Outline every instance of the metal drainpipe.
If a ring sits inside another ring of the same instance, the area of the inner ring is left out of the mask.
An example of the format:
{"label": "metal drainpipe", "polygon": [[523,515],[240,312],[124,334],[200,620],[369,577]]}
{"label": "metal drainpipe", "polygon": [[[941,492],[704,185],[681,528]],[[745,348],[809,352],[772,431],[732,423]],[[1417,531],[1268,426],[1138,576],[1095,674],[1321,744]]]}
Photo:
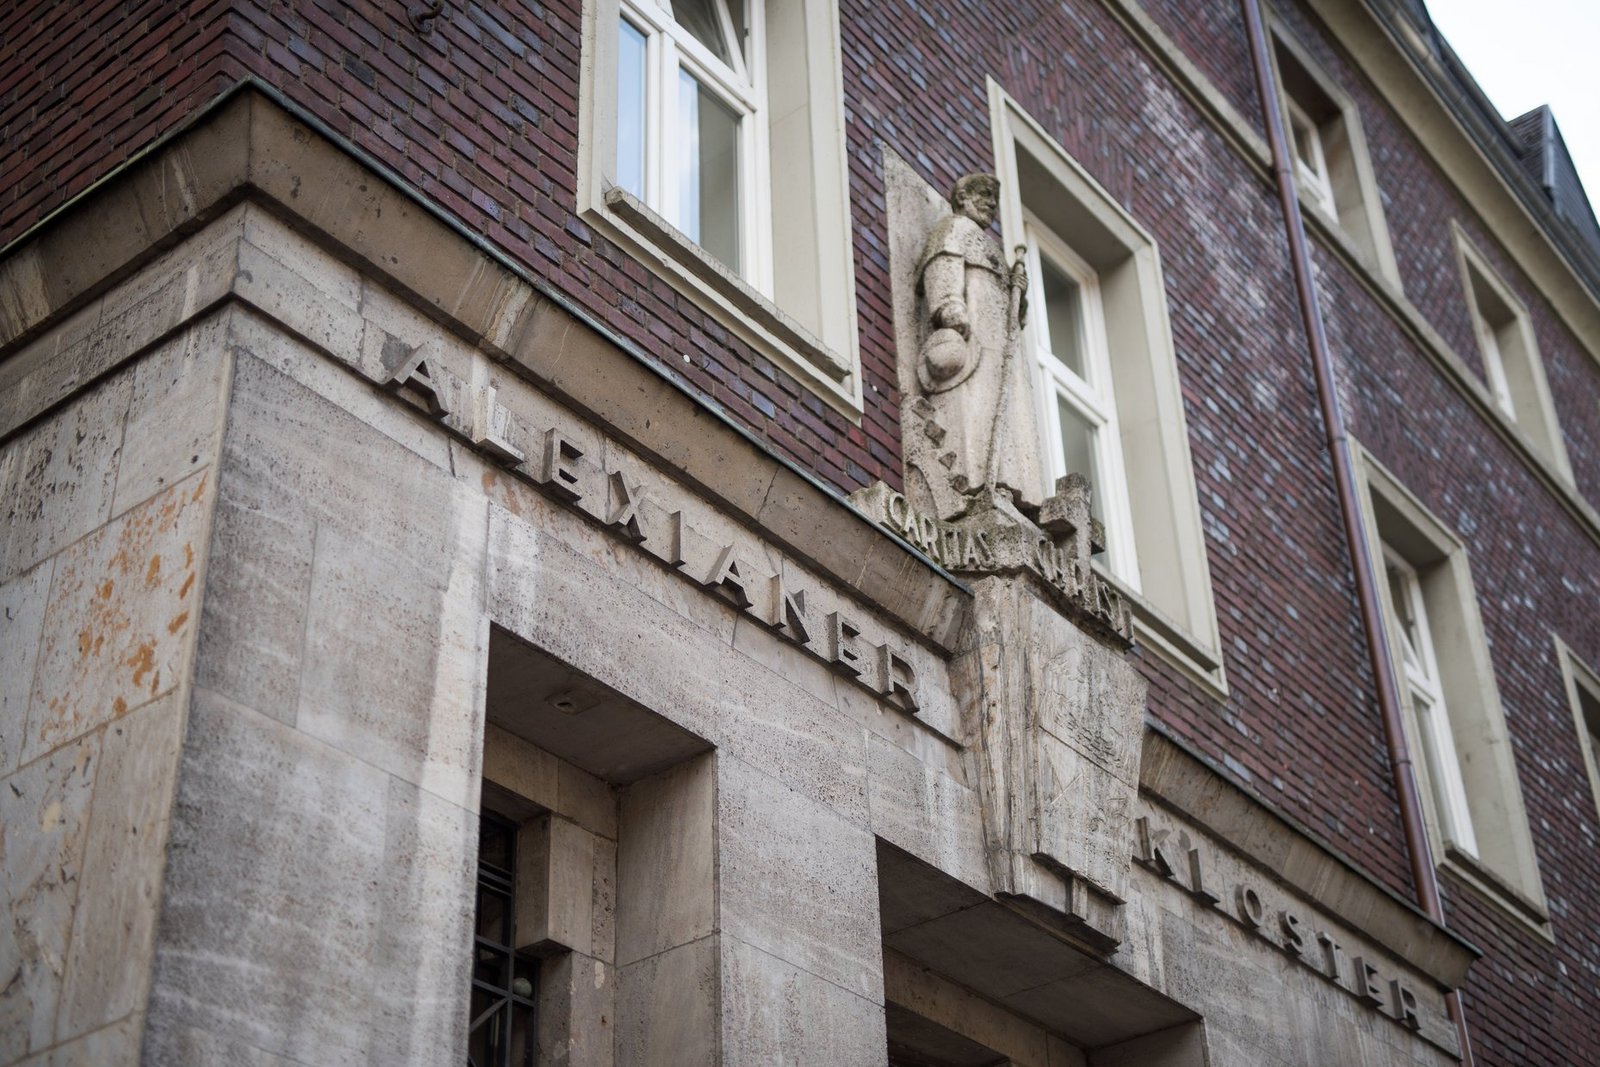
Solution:
{"label": "metal drainpipe", "polygon": [[[1344,529],[1355,572],[1358,602],[1382,719],[1417,897],[1424,913],[1441,926],[1446,925],[1435,871],[1431,858],[1413,766],[1405,735],[1395,669],[1381,609],[1372,552],[1359,508],[1348,435],[1333,377],[1331,360],[1317,292],[1313,283],[1305,229],[1266,34],[1258,0],[1241,0],[1250,41],[1252,64],[1266,124],[1281,209],[1285,219],[1297,299],[1306,331]],[[1459,1035],[1462,1064],[1473,1067],[1474,1059],[1460,991],[1450,991],[1445,1003]]]}

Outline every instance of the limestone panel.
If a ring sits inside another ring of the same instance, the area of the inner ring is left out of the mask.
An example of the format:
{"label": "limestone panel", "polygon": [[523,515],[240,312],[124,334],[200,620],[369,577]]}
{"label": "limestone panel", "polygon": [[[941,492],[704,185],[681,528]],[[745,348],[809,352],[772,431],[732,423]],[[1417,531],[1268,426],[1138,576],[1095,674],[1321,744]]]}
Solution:
{"label": "limestone panel", "polygon": [[795,1067],[827,1064],[831,1067],[883,1067],[886,1043],[882,1005],[850,992],[739,939],[722,936],[723,992],[721,1025],[722,1063],[728,1066],[754,1064]]}
{"label": "limestone panel", "polygon": [[310,342],[327,351],[343,354],[360,352],[363,324],[357,305],[361,286],[354,272],[306,242],[289,243],[272,240],[281,224],[262,224],[263,215],[251,211],[246,220],[246,238],[239,248],[239,273],[236,291],[243,299],[263,309]]}
{"label": "limestone panel", "polygon": [[[149,1010],[153,1031],[178,1036],[186,1029],[213,1030],[268,1053],[329,1066],[366,1063],[375,1043],[377,976],[385,971],[412,968],[415,961],[381,955],[378,927],[384,920],[388,881],[406,878],[418,855],[386,855],[388,774],[240,705],[198,689],[192,704],[176,805]],[[434,908],[411,917],[419,937],[434,924]],[[448,917],[434,936],[447,945],[453,939]]]}
{"label": "limestone panel", "polygon": [[[363,425],[363,435],[375,432],[398,444],[441,470],[450,470],[450,445],[434,425],[409,403],[396,403],[395,395],[375,387],[371,382],[354,378],[346,369],[305,344],[302,339],[285,334],[278,324],[262,317],[256,309],[240,305],[229,319],[229,333],[233,344],[300,385],[331,402],[339,409],[339,418]],[[374,379],[382,382],[381,363],[375,364]],[[394,343],[378,341],[379,350]],[[346,358],[350,353],[334,352],[335,357]]]}
{"label": "limestone panel", "polygon": [[4,863],[0,863],[0,902],[4,908],[0,931],[0,974],[7,978],[0,990],[0,1062],[11,1062],[51,1044],[66,969],[69,939],[80,890],[89,825],[89,803],[99,768],[100,740],[97,734],[60,748],[0,782],[0,829]]}
{"label": "limestone panel", "polygon": [[[465,807],[476,806],[485,631],[481,610],[485,506],[482,500],[408,449],[256,358],[239,358],[234,377],[233,406],[224,446],[230,503],[260,514],[249,519],[261,533],[275,526],[300,533],[314,522],[316,535],[295,719],[298,727]],[[292,663],[299,573],[279,575],[286,583],[264,639],[254,642],[272,655],[270,684],[286,690]],[[261,690],[268,680],[248,677],[244,684]],[[257,698],[274,699],[270,688]]]}
{"label": "limestone panel", "polygon": [[[488,595],[490,618],[514,634],[700,736],[714,741],[714,687],[706,679],[706,664],[716,663],[728,646],[637,589],[616,583],[606,571],[538,528],[497,506],[491,508]],[[628,650],[625,660],[618,655],[619,648]]]}
{"label": "limestone panel", "polygon": [[1133,837],[1132,820],[1133,789],[1126,783],[1106,773],[1100,765],[1050,733],[1042,730],[1037,736],[1038,838],[1041,850],[1063,866],[1125,896],[1129,845]]}
{"label": "limestone panel", "polygon": [[548,959],[541,965],[539,976],[539,1043],[550,1063],[562,1067],[609,1067],[615,1060],[614,1039],[620,1025],[617,1009],[618,985],[617,973],[610,965],[578,953],[562,953]]}
{"label": "limestone panel", "polygon": [[623,1065],[700,1067],[717,1062],[720,938],[707,936],[619,967],[616,1012],[616,1060]]}
{"label": "limestone panel", "polygon": [[820,701],[784,677],[735,652],[725,651],[718,662],[701,668],[718,681],[717,709],[719,718],[713,738],[729,753],[861,828],[867,825],[866,741],[868,734],[859,723],[839,713],[834,704]]}
{"label": "limestone panel", "polygon": [[132,1067],[140,1063],[140,1049],[143,1014],[135,1014],[94,1032],[57,1045],[46,1052],[22,1061],[16,1067],[124,1067]]}
{"label": "limestone panel", "polygon": [[0,456],[0,581],[7,578],[60,550],[101,525],[110,515],[132,380],[123,376],[108,381],[4,446]]}
{"label": "limestone panel", "polygon": [[881,933],[878,912],[875,845],[872,835],[826,806],[795,792],[738,759],[718,756],[718,829],[719,899],[722,931],[862,998],[876,1001],[882,990]]}
{"label": "limestone panel", "polygon": [[1080,627],[1065,621],[1054,609],[1039,599],[1029,598],[1027,632],[1041,636],[1037,684],[1041,727],[1121,782],[1137,788],[1146,685],[1134,664],[1124,655],[1111,650]]}
{"label": "limestone panel", "polygon": [[374,943],[371,959],[383,962],[373,969],[370,1063],[431,1063],[466,1047],[467,1021],[463,1001],[471,980],[470,951],[477,860],[475,814],[392,776],[388,782],[384,832],[385,875],[377,888],[378,913],[371,932]]}
{"label": "limestone panel", "polygon": [[292,725],[296,714],[311,581],[314,529],[311,518],[297,511],[285,509],[268,510],[242,504],[235,498],[248,494],[232,469],[221,469],[196,659],[195,682]]}
{"label": "limestone panel", "polygon": [[[234,477],[229,490],[238,505],[260,510],[286,521],[299,516],[365,541],[372,555],[406,567],[444,586],[453,570],[473,563],[472,541],[481,540],[481,530],[470,531],[452,524],[458,509],[441,516],[441,501],[451,500],[450,476],[386,434],[254,355],[253,348],[242,348],[235,361],[223,465]],[[259,332],[251,333],[252,345],[295,347],[293,341]],[[371,388],[342,375],[337,379],[344,388],[369,393]],[[244,345],[239,333],[244,317],[235,320],[236,343]]]}
{"label": "limestone panel", "polygon": [[873,734],[868,745],[869,808],[873,833],[967,884],[981,888],[987,887],[988,873],[982,849],[983,836],[977,796],[972,790],[890,741]]}
{"label": "limestone panel", "polygon": [[146,998],[184,718],[182,693],[173,693],[108,725],[104,730],[68,963],[64,995],[54,1030],[58,1042],[94,1031],[143,1008]]}
{"label": "limestone panel", "polygon": [[226,385],[231,361],[226,351],[227,318],[213,318],[196,325],[141,359],[133,371],[129,412],[118,470],[113,510],[116,514],[174,484],[213,460],[218,449],[225,411]]}
{"label": "limestone panel", "polygon": [[202,232],[148,264],[144,269],[15,352],[0,367],[0,433],[6,433],[96,379],[193,318],[196,312],[222,299],[234,282],[243,207],[227,212]]}
{"label": "limestone panel", "polygon": [[707,756],[685,762],[677,767],[633,784],[622,794],[617,866],[620,893],[616,953],[617,964],[624,966],[682,944],[706,938],[716,930],[716,774],[713,758]]}
{"label": "limestone panel", "polygon": [[479,694],[486,652],[480,645],[476,597],[477,581],[470,561],[462,563],[459,588],[442,587],[398,562],[372,555],[368,542],[324,526],[317,533],[297,724],[305,732],[465,807],[478,790],[481,732]]}
{"label": "limestone panel", "polygon": [[143,1036],[142,1063],[169,1065],[173,1067],[203,1067],[215,1064],[226,1064],[230,1067],[304,1067],[304,1062],[266,1051],[248,1043],[236,1033],[223,1033],[177,1023],[158,1015],[151,1018]]}
{"label": "limestone panel", "polygon": [[206,544],[209,515],[209,471],[201,471],[136,507],[66,551],[58,559],[39,652],[24,759],[32,757],[86,731],[117,718],[172,689],[187,672],[198,599],[199,559]]}
{"label": "limestone panel", "polygon": [[48,562],[26,571],[0,586],[0,617],[5,627],[4,640],[0,642],[0,777],[10,772],[17,764],[20,756],[32,689],[35,666],[54,563]]}

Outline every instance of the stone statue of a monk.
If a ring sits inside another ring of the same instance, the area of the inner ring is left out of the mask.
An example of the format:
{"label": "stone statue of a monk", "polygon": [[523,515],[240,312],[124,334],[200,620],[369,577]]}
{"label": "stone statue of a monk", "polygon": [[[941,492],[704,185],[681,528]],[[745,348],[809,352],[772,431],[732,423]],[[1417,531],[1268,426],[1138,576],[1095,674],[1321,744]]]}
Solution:
{"label": "stone statue of a monk", "polygon": [[1024,501],[1038,502],[1041,477],[1027,367],[1020,350],[1026,276],[1022,257],[1009,267],[999,246],[988,234],[998,206],[999,182],[992,175],[976,174],[959,178],[950,195],[952,213],[937,222],[927,236],[916,269],[924,335],[918,352],[916,374],[924,415],[942,436],[937,449],[938,469],[922,472],[929,480],[940,479],[958,495],[990,488],[1007,488]]}

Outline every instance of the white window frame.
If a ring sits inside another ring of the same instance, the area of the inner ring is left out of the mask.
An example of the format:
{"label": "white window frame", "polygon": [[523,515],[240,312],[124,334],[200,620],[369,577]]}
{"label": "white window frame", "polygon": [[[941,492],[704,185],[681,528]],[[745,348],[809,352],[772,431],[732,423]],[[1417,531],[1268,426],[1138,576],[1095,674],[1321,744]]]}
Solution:
{"label": "white window frame", "polygon": [[[1332,218],[1337,219],[1338,213],[1320,129],[1306,111],[1293,98],[1286,98],[1292,147],[1297,163],[1297,169],[1302,187],[1309,193],[1314,202]],[[1309,151],[1310,159],[1301,154],[1300,147],[1303,143]]]}
{"label": "white window frame", "polygon": [[[1547,460],[1559,479],[1571,486],[1573,474],[1528,311],[1457,222],[1452,220],[1451,227],[1464,293],[1483,362],[1485,383],[1495,407],[1516,429],[1525,435],[1535,452]],[[1499,314],[1492,316],[1484,303],[1494,304]]]}
{"label": "white window frame", "polygon": [[[1122,477],[1099,476],[1092,488],[1100,499],[1126,508],[1126,519],[1106,517],[1108,548],[1119,539],[1131,549],[1125,562],[1098,556],[1093,564],[1130,603],[1137,640],[1216,696],[1226,698],[1228,690],[1191,457],[1182,391],[1158,249],[1154,237],[991,78],[988,82],[1003,248],[1027,245],[1027,207],[1035,210],[1034,226],[1071,240],[1071,251],[1094,277],[1106,358],[1100,363],[1110,387],[1101,394],[1115,410],[1115,439],[1120,452]],[[1047,436],[1054,424],[1041,414],[1040,435],[1046,458],[1053,454]],[[1029,317],[1037,321],[1042,301],[1034,290]],[[1053,485],[1022,494],[1036,503]],[[1036,384],[1042,373],[1034,357],[1028,361]],[[1119,521],[1130,533],[1117,539],[1112,531]],[[1045,390],[1035,389],[1036,405]]]}
{"label": "white window frame", "polygon": [[[1457,848],[1476,858],[1479,851],[1463,780],[1458,754],[1420,582],[1416,569],[1387,544],[1383,546],[1384,562],[1390,578],[1389,622],[1402,652],[1401,669],[1418,739],[1422,742],[1426,779],[1433,791],[1433,797],[1447,846]],[[1413,624],[1409,631],[1404,621],[1409,618]]]}
{"label": "white window frame", "polygon": [[[1313,153],[1318,166],[1308,166],[1292,143],[1289,148],[1297,163],[1297,184],[1304,202],[1314,209],[1310,215],[1330,236],[1399,289],[1401,280],[1358,110],[1354,100],[1330,78],[1280,21],[1271,21],[1272,65],[1287,124],[1301,122],[1315,134]],[[1303,94],[1315,94],[1316,101],[1297,99],[1284,75],[1286,65],[1294,69]],[[1318,113],[1325,115],[1320,123],[1312,116]],[[1284,131],[1294,140],[1293,129]]]}
{"label": "white window frame", "polygon": [[[1116,402],[1098,276],[1090,266],[1030,212],[1023,211],[1031,310],[1027,331],[1036,377],[1035,395],[1048,488],[1067,471],[1057,400],[1064,400],[1090,424],[1090,446],[1094,470],[1079,472],[1089,478],[1105,530],[1109,567],[1135,593],[1141,589],[1118,422]],[[1043,283],[1042,262],[1045,258],[1079,288],[1078,343],[1083,356],[1085,376],[1078,375],[1052,349]]]}
{"label": "white window frame", "polygon": [[[1547,940],[1553,935],[1510,737],[1484,632],[1464,543],[1361,446],[1351,442],[1368,542],[1374,551],[1374,567],[1398,558],[1416,581],[1406,584],[1417,617],[1426,627],[1426,656],[1411,656],[1397,624],[1395,597],[1388,579],[1379,582],[1387,635],[1406,713],[1405,731],[1423,803],[1425,824],[1434,862],[1456,884],[1467,886],[1530,931]],[[1420,711],[1413,681],[1425,677],[1447,721],[1429,721],[1427,709]],[[1453,759],[1428,759],[1431,752]],[[1431,770],[1430,763],[1442,766],[1443,774]]]}
{"label": "white window frame", "polygon": [[1600,673],[1582,660],[1558,637],[1555,641],[1569,703],[1573,715],[1580,749],[1597,815],[1600,816],[1600,713],[1593,720],[1586,715],[1583,705],[1585,696],[1595,707],[1600,708]]}
{"label": "white window frame", "polygon": [[1486,381],[1497,405],[1507,417],[1515,420],[1517,415],[1515,402],[1508,382],[1499,331],[1505,327],[1496,327],[1488,321],[1475,298],[1470,297],[1471,313],[1485,368]]}
{"label": "white window frame", "polygon": [[726,40],[730,41],[731,66],[720,60],[673,17],[670,0],[619,0],[620,19],[633,25],[646,39],[644,203],[686,234],[678,185],[681,167],[672,146],[685,150],[689,145],[678,120],[681,70],[709,88],[739,116],[738,152],[740,269],[735,272],[764,296],[772,296],[770,181],[766,128],[766,83],[764,5],[758,1],[745,5],[746,41],[738,42],[727,5],[746,0],[711,0]]}
{"label": "white window frame", "polygon": [[[592,229],[668,283],[730,333],[854,423],[863,418],[864,385],[858,336],[837,0],[749,0],[746,21],[751,92],[746,96],[762,109],[749,129],[750,180],[741,191],[741,277],[689,238],[675,225],[669,175],[657,173],[642,198],[618,185],[617,139],[619,34],[624,12],[647,39],[647,83],[662,86],[674,60],[690,59],[697,73],[711,73],[721,63],[687,33],[670,37],[663,20],[648,10],[654,0],[584,0],[583,57],[579,87],[577,204],[579,215]],[[677,98],[657,88],[644,124],[659,168],[668,162],[660,150],[671,124],[660,109]],[[731,90],[724,75],[716,91]]]}

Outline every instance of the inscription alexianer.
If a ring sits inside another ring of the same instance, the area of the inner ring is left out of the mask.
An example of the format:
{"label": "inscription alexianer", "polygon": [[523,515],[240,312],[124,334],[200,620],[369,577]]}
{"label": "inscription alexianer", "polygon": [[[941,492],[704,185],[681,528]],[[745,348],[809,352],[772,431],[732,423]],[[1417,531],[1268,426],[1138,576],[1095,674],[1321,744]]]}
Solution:
{"label": "inscription alexianer", "polygon": [[648,487],[619,469],[602,469],[587,462],[583,449],[557,426],[538,431],[497,401],[494,388],[486,386],[466,396],[467,386],[417,349],[394,345],[384,352],[388,387],[416,395],[429,414],[463,435],[508,468],[526,476],[551,497],[594,520],[800,648],[821,659],[842,676],[874,692],[879,698],[909,715],[919,710],[915,672],[907,653],[890,643],[874,644],[865,639],[859,623],[846,612],[814,613],[808,609],[806,591],[789,587],[781,573],[768,575],[739,553],[738,547],[702,535],[680,510],[669,511],[654,505]]}

